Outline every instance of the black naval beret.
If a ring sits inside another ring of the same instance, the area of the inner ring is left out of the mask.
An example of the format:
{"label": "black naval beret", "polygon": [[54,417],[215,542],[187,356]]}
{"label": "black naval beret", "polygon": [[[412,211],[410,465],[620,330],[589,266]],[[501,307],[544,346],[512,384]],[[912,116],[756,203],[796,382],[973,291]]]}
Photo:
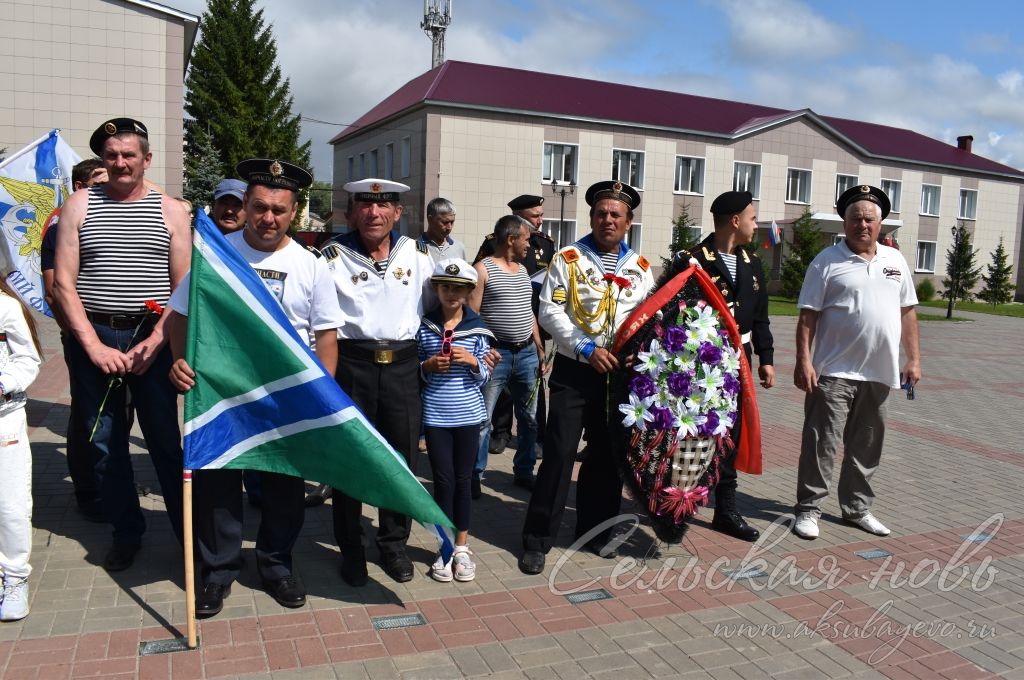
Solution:
{"label": "black naval beret", "polygon": [[585,193],[585,199],[588,205],[593,206],[602,199],[611,199],[618,200],[624,203],[631,209],[638,207],[641,201],[640,195],[633,187],[618,181],[610,180],[596,183],[590,186]]}
{"label": "black naval beret", "polygon": [[289,189],[293,191],[297,191],[309,187],[313,181],[312,175],[304,169],[289,162],[272,159],[247,159],[238,163],[236,167],[236,173],[247,181],[249,185],[261,185],[273,188]]}
{"label": "black naval beret", "polygon": [[889,198],[882,190],[876,187],[868,185],[858,185],[847,190],[837,199],[836,206],[837,213],[843,217],[848,206],[858,201],[866,200],[876,204],[881,208],[881,218],[884,219],[890,214],[891,204]]}
{"label": "black naval beret", "polygon": [[90,148],[97,156],[102,157],[105,143],[110,137],[124,133],[134,133],[148,140],[148,130],[142,122],[129,118],[115,118],[107,121],[99,126],[90,137],[89,144]]}
{"label": "black naval beret", "polygon": [[747,206],[751,204],[753,199],[751,192],[747,191],[729,191],[718,196],[712,203],[710,208],[710,212],[715,215],[732,215],[740,213],[745,210]]}
{"label": "black naval beret", "polygon": [[513,211],[525,210],[543,205],[545,199],[541,196],[529,195],[520,195],[507,203],[508,207]]}

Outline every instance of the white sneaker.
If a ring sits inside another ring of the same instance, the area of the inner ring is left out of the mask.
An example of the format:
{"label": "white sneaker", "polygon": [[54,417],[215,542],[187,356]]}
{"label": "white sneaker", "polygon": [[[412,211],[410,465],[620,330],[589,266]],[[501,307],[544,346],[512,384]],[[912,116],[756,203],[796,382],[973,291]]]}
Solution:
{"label": "white sneaker", "polygon": [[475,577],[476,564],[470,559],[472,554],[466,546],[457,546],[453,555],[454,575],[455,580],[462,582],[472,581]]}
{"label": "white sneaker", "polygon": [[3,594],[0,603],[0,621],[15,621],[25,618],[29,613],[29,589],[27,578],[9,578],[5,576],[3,580]]}
{"label": "white sneaker", "polygon": [[890,534],[890,530],[869,512],[862,516],[857,518],[843,518],[846,522],[858,527],[869,533],[880,536],[886,536]]}
{"label": "white sneaker", "polygon": [[453,578],[452,565],[452,560],[450,559],[445,563],[442,556],[439,554],[431,568],[430,574],[433,579],[440,582],[451,582]]}
{"label": "white sneaker", "polygon": [[805,512],[797,514],[792,531],[798,536],[805,539],[814,539],[819,536],[818,519],[814,514]]}

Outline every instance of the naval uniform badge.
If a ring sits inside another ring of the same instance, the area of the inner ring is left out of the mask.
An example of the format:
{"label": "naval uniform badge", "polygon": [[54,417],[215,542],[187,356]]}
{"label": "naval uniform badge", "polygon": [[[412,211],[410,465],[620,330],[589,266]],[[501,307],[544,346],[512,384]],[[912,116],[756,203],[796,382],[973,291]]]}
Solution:
{"label": "naval uniform badge", "polygon": [[359,276],[355,274],[354,273],[351,277],[351,279],[353,284],[357,284],[359,280]]}
{"label": "naval uniform badge", "polygon": [[269,170],[273,177],[280,177],[283,173],[283,165],[278,161],[276,160],[270,165]]}
{"label": "naval uniform badge", "polygon": [[363,281],[364,281],[368,280],[368,276],[367,272],[363,271],[359,273],[359,278]]}
{"label": "naval uniform badge", "polygon": [[403,277],[404,273],[404,272],[403,268],[397,268],[393,273],[394,277],[399,280]]}
{"label": "naval uniform badge", "polygon": [[753,288],[754,292],[758,292],[760,290],[760,286],[758,280],[754,277],[753,284]]}

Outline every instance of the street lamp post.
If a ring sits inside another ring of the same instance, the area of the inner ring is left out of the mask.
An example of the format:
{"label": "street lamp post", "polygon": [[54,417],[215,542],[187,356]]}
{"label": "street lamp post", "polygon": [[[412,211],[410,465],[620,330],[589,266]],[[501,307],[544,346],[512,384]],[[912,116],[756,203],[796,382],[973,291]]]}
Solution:
{"label": "street lamp post", "polygon": [[959,293],[960,279],[960,257],[961,241],[963,237],[962,229],[954,225],[951,229],[953,240],[953,265],[950,273],[951,279],[951,290],[949,294],[949,298],[946,318],[951,319],[953,314],[954,304]]}
{"label": "street lamp post", "polygon": [[[551,183],[552,187],[553,193],[560,196],[559,232],[558,236],[560,241],[564,226],[564,207],[566,194],[573,195],[575,190],[575,183],[572,179],[567,188],[563,185],[559,186],[557,179],[552,179]],[[566,244],[558,243],[557,247],[561,247]]]}

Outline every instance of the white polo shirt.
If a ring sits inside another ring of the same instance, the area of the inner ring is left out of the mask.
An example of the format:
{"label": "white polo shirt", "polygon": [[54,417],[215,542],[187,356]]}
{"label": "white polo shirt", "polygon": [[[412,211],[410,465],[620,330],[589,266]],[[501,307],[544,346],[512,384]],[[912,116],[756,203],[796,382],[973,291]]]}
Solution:
{"label": "white polo shirt", "polygon": [[878,243],[876,255],[870,261],[852,252],[844,240],[818,253],[808,268],[798,301],[798,308],[819,311],[819,316],[813,340],[812,363],[818,375],[883,383],[895,388],[899,387],[899,350],[901,335],[901,309],[918,304],[910,270],[902,254],[893,248]]}

